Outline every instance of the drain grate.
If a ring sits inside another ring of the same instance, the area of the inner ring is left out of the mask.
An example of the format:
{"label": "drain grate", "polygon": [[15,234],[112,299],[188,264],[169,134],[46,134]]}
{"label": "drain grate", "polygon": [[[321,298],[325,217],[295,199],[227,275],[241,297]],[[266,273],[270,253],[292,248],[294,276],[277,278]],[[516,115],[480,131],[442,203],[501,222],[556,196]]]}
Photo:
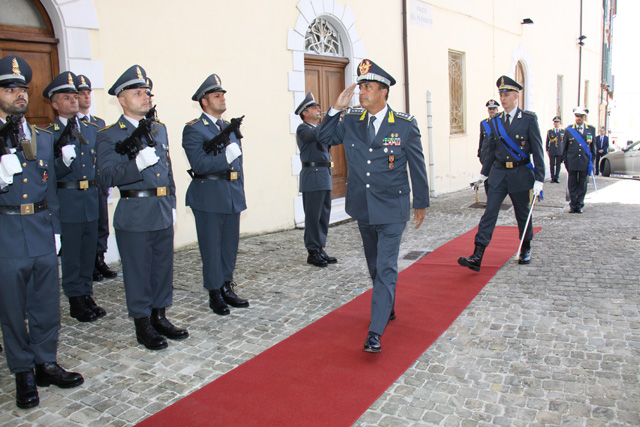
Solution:
{"label": "drain grate", "polygon": [[[469,208],[476,209],[485,209],[486,205],[486,202],[476,202],[469,206]],[[501,210],[507,210],[511,208],[511,205],[509,204],[501,204],[500,209]]]}
{"label": "drain grate", "polygon": [[421,259],[433,251],[427,250],[423,250],[425,251],[411,251],[406,254],[401,258],[404,260],[417,260]]}

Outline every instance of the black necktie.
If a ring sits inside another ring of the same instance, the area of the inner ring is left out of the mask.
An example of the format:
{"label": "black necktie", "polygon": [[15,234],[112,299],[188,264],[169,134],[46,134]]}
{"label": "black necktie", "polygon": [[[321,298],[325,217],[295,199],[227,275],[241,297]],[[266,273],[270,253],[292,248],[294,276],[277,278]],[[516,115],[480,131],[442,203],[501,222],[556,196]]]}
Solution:
{"label": "black necktie", "polygon": [[375,131],[374,123],[376,119],[376,117],[375,116],[371,116],[369,125],[368,132],[369,143],[371,144],[373,141],[375,137],[376,132]]}
{"label": "black necktie", "polygon": [[508,132],[510,128],[510,114],[506,114],[505,129]]}
{"label": "black necktie", "polygon": [[82,120],[80,121],[87,122],[89,121],[88,116],[84,116],[80,119]]}
{"label": "black necktie", "polygon": [[219,127],[220,131],[223,129],[223,123],[222,119],[218,119],[216,122],[216,125]]}

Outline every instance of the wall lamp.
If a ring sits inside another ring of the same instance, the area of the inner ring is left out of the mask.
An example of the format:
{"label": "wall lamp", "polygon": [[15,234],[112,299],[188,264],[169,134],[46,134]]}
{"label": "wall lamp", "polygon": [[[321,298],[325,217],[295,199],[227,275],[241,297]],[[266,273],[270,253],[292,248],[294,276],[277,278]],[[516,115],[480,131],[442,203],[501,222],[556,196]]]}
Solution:
{"label": "wall lamp", "polygon": [[521,24],[525,25],[526,24],[534,24],[534,21],[532,19],[528,18],[524,18],[521,23]]}
{"label": "wall lamp", "polygon": [[587,37],[588,36],[581,35],[578,39],[578,45],[583,46],[584,46],[584,41]]}

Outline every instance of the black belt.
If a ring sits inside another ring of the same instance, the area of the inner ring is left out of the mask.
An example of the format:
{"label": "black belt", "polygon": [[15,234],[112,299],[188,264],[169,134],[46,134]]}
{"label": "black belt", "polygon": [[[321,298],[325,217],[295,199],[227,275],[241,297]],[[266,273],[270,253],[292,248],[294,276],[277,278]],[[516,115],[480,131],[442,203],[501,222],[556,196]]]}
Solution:
{"label": "black belt", "polygon": [[500,160],[496,159],[495,162],[496,163],[500,165],[509,169],[512,168],[525,165],[530,163],[530,158],[529,158],[516,162],[504,162]]}
{"label": "black belt", "polygon": [[302,162],[302,166],[303,168],[310,167],[333,167],[333,162]]}
{"label": "black belt", "polygon": [[0,205],[0,214],[7,215],[30,215],[47,209],[48,207],[47,200],[45,199],[39,202],[27,204],[23,204],[16,206]]}
{"label": "black belt", "polygon": [[96,186],[96,180],[81,180],[83,181],[65,182],[57,182],[57,188],[85,190],[91,187]]}
{"label": "black belt", "polygon": [[231,181],[238,180],[239,176],[238,172],[231,171],[220,173],[203,175],[195,174],[191,169],[187,171],[192,178],[193,179],[197,179],[220,180],[226,180]]}
{"label": "black belt", "polygon": [[174,194],[172,187],[157,187],[159,188],[144,190],[120,190],[121,197],[130,198],[150,197],[161,196],[166,196]]}

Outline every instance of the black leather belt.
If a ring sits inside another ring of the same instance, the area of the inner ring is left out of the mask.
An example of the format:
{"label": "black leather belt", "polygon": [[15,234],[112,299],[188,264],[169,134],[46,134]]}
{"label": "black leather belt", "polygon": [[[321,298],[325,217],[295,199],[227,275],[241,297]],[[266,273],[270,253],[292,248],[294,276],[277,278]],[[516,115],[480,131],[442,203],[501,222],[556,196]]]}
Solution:
{"label": "black leather belt", "polygon": [[303,168],[310,167],[333,167],[333,162],[302,162],[302,166]]}
{"label": "black leather belt", "polygon": [[189,175],[194,179],[222,180],[226,180],[233,181],[239,178],[238,172],[232,171],[221,173],[203,175],[195,174],[192,170],[188,170]]}
{"label": "black leather belt", "polygon": [[516,162],[504,162],[497,159],[494,162],[505,167],[509,169],[512,168],[525,165],[530,163],[530,158],[529,158]]}
{"label": "black leather belt", "polygon": [[57,182],[57,188],[85,190],[91,187],[96,186],[96,180],[81,180],[83,181],[65,182]]}
{"label": "black leather belt", "polygon": [[30,215],[47,209],[48,207],[47,200],[45,199],[39,202],[27,204],[22,204],[18,206],[0,205],[0,214],[7,215]]}
{"label": "black leather belt", "polygon": [[159,188],[144,190],[120,190],[121,197],[130,198],[152,197],[159,196],[166,196],[174,194],[172,187],[157,187]]}

